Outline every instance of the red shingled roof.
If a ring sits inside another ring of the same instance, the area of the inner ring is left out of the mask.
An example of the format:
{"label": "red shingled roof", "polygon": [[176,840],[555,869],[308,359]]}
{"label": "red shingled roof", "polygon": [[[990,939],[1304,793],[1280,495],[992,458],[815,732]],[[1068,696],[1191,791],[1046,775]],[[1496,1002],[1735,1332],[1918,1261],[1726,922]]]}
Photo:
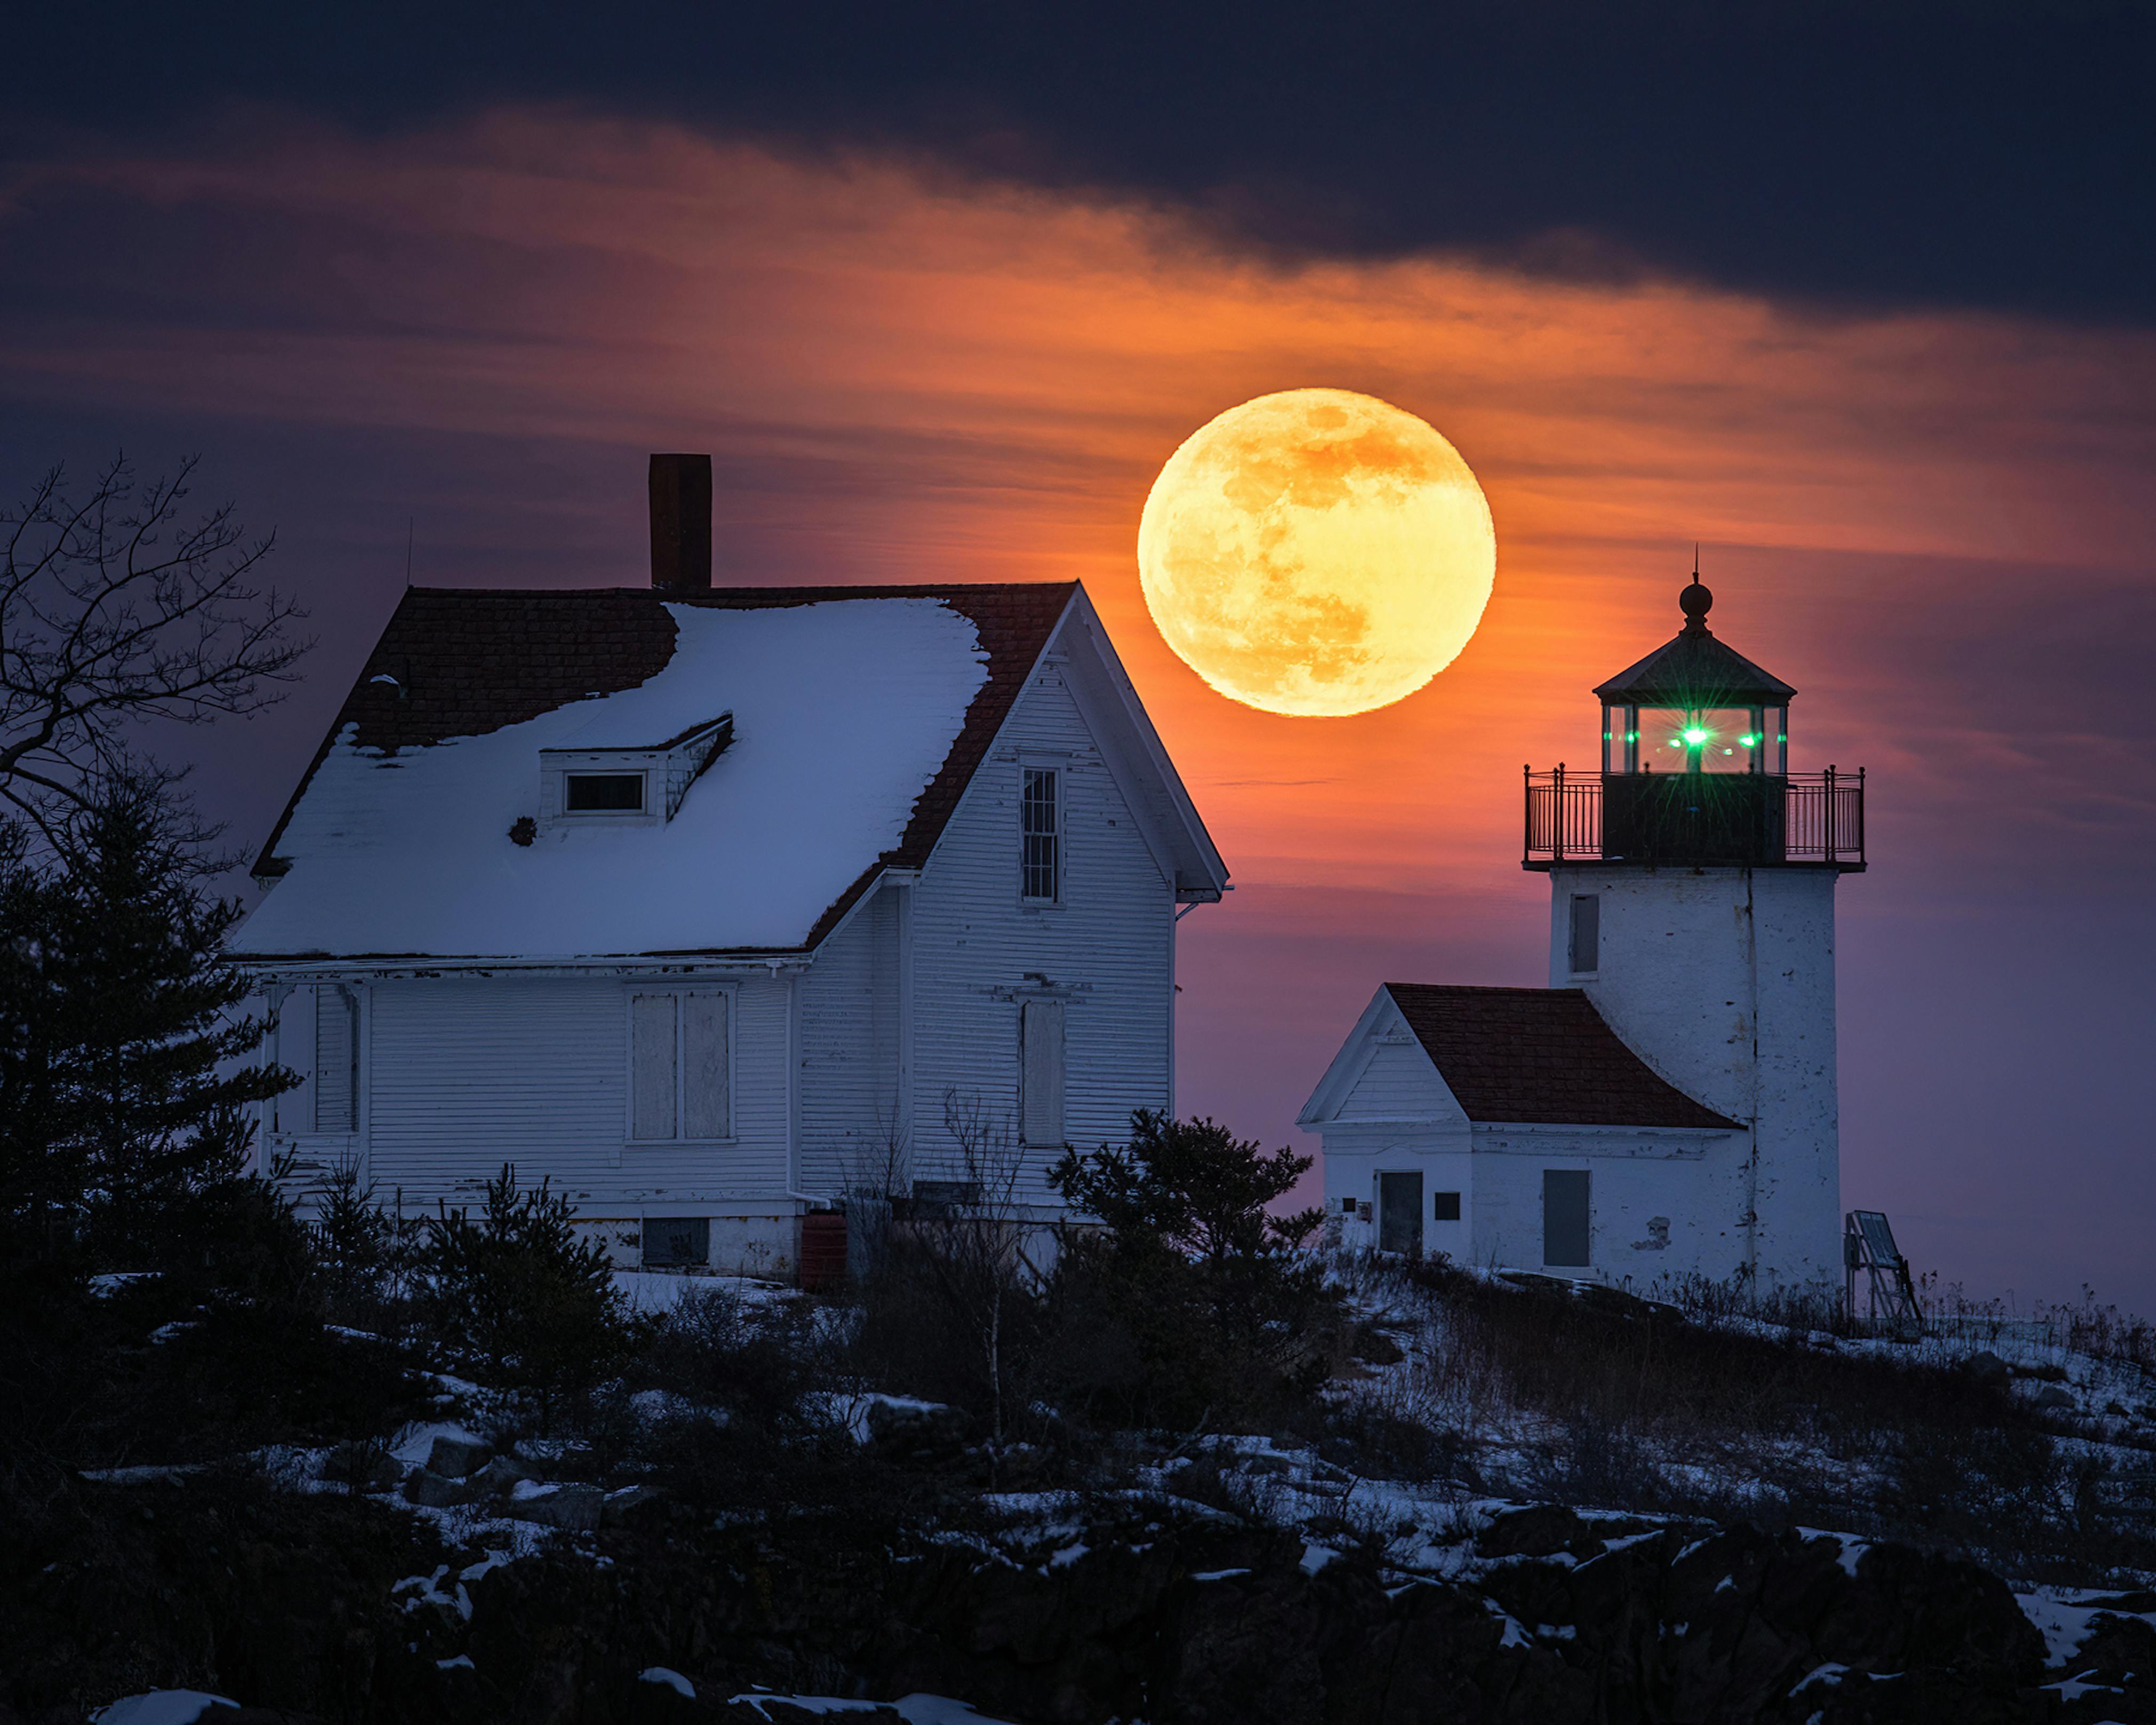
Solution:
{"label": "red shingled roof", "polygon": [[769,608],[855,599],[938,598],[973,622],[987,657],[987,675],[940,770],[918,798],[896,848],[867,863],[862,875],[822,916],[805,944],[818,942],[884,865],[921,866],[1077,588],[1075,582],[773,588],[720,588],[694,593],[645,588],[542,590],[414,588],[406,592],[263,849],[255,872],[280,872],[275,850],[300,799],[336,737],[352,725],[357,746],[391,752],[489,733],[586,697],[634,688],[660,671],[673,656],[676,631],[667,603],[732,609]]}
{"label": "red shingled roof", "polygon": [[1401,1014],[1471,1120],[1505,1123],[1741,1129],[1740,1124],[1703,1106],[1658,1076],[1620,1039],[1582,991],[1394,983],[1385,985]]}

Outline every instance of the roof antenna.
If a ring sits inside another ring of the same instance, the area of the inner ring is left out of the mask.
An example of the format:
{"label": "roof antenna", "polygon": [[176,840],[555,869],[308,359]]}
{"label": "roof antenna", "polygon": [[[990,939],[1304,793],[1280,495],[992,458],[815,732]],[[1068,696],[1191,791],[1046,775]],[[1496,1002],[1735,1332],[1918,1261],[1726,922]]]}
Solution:
{"label": "roof antenna", "polygon": [[1692,572],[1693,581],[1697,582],[1699,578],[1699,542],[1695,542],[1695,550],[1694,567]]}
{"label": "roof antenna", "polygon": [[413,560],[414,531],[414,518],[408,516],[408,535],[406,585],[408,592],[412,586]]}

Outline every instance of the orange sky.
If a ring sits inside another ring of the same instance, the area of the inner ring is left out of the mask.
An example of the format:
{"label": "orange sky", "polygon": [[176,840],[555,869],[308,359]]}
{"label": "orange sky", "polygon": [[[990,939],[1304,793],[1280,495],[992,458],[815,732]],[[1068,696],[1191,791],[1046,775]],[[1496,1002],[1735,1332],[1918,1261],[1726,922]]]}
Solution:
{"label": "orange sky", "polygon": [[[0,391],[23,425],[146,427],[183,447],[339,450],[345,490],[315,519],[247,490],[244,453],[209,481],[285,528],[285,563],[324,622],[310,690],[224,796],[251,841],[282,795],[399,585],[405,517],[415,516],[423,583],[612,584],[643,580],[642,455],[662,448],[715,453],[721,580],[1083,578],[1238,879],[1237,898],[1188,922],[1183,1097],[1274,1141],[1383,971],[1447,966],[1428,980],[1541,981],[1540,885],[1517,868],[1520,766],[1591,759],[1598,717],[1587,690],[1675,631],[1675,595],[1698,539],[1720,633],[1802,691],[1791,719],[1793,766],[1866,765],[1874,773],[1874,873],[1845,886],[1845,908],[1898,930],[2003,904],[2067,904],[2127,877],[2115,834],[2156,824],[2138,634],[2155,532],[2156,346],[2148,336],[1974,316],[1824,317],[1678,285],[1569,285],[1437,259],[1288,267],[1220,252],[1169,212],[1078,202],[858,160],[791,162],[670,130],[527,110],[375,141],[257,117],[188,158],[85,152],[0,188],[0,243],[49,245],[0,326]],[[1460,449],[1488,492],[1498,536],[1497,587],[1478,636],[1430,689],[1353,719],[1284,719],[1224,701],[1170,655],[1145,617],[1132,550],[1151,478],[1190,430],[1241,399],[1306,384],[1364,390],[1423,415]],[[1903,1203],[1975,1228],[1988,1198],[1952,1199],[1941,1148],[1907,1144],[1885,1081],[1845,1136]]]}

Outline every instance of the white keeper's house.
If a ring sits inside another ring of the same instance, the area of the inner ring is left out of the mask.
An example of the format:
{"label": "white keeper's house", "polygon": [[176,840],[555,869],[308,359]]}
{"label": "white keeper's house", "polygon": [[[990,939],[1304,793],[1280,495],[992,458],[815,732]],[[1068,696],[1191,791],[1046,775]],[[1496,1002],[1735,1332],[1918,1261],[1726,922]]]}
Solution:
{"label": "white keeper's house", "polygon": [[1076,583],[713,588],[708,457],[652,458],[653,586],[591,590],[411,589],[395,610],[255,867],[265,895],[232,942],[277,1014],[270,1056],[305,1076],[264,1111],[262,1154],[293,1156],[303,1176],[348,1160],[408,1209],[469,1203],[505,1161],[530,1183],[548,1175],[629,1261],[788,1272],[798,1260],[800,1219],[895,1163],[901,1185],[957,1178],[944,1099],[971,1099],[1023,1147],[1024,1199],[1052,1208],[1041,1173],[1065,1146],[1122,1141],[1134,1107],[1173,1108],[1176,922],[1228,890],[1228,875],[1084,592]]}
{"label": "white keeper's house", "polygon": [[1795,691],[1728,647],[1706,627],[1712,596],[1695,576],[1679,598],[1686,624],[1676,638],[1599,688],[1604,742],[1600,772],[1527,773],[1524,865],[1551,883],[1549,988],[1512,989],[1392,983],[1379,988],[1306,1105],[1300,1123],[1322,1134],[1329,1225],[1346,1244],[1650,1287],[1684,1276],[1745,1280],[1761,1291],[1835,1285],[1841,1276],[1835,997],[1835,891],[1841,875],[1864,868],[1862,772],[1789,773],[1787,716]]}

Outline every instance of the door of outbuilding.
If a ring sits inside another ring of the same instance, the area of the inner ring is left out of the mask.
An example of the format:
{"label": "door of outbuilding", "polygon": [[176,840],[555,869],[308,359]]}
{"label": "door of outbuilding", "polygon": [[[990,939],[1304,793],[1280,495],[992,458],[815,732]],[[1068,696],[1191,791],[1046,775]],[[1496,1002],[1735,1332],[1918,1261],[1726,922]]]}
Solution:
{"label": "door of outbuilding", "polygon": [[1590,1175],[1585,1171],[1546,1169],[1543,1174],[1544,1266],[1557,1267],[1587,1267],[1589,1264]]}
{"label": "door of outbuilding", "polygon": [[1419,1255],[1423,1241],[1423,1174],[1418,1172],[1379,1173],[1379,1249],[1412,1256]]}

